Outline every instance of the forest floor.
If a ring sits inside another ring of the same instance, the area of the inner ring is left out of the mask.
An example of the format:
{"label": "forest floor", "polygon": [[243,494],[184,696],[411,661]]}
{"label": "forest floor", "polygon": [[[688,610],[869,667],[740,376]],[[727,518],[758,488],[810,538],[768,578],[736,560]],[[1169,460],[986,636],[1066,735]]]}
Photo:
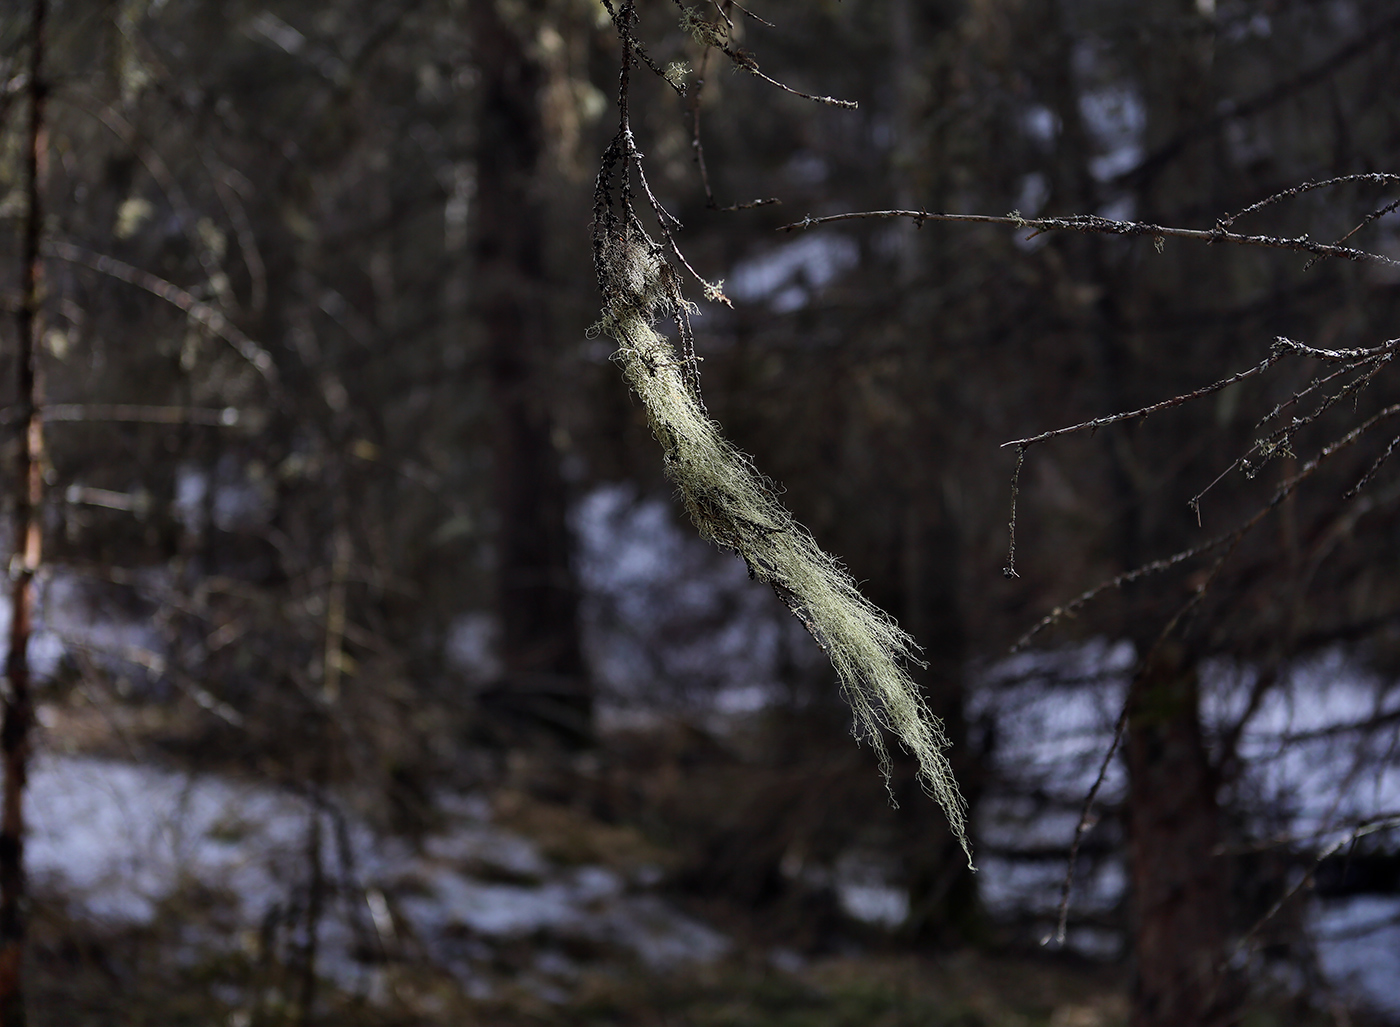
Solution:
{"label": "forest floor", "polygon": [[[414,830],[399,831],[353,800],[311,802],[305,791],[203,768],[132,741],[139,733],[130,722],[118,748],[99,730],[68,732],[50,710],[48,738],[70,740],[36,759],[31,790],[34,830],[29,856],[35,888],[29,988],[33,1024],[42,1025],[387,1025],[798,1027],[1110,1027],[1127,1023],[1127,966],[991,945],[937,953],[909,951],[885,931],[826,910],[817,929],[786,945],[783,915],[677,885],[695,840],[683,822],[667,823],[661,806],[636,800],[668,776],[653,766],[601,767],[591,758],[561,773],[559,761],[506,760],[492,780],[438,790]],[[1251,1013],[1250,1027],[1332,1022],[1289,1003]],[[684,785],[698,794],[724,794],[726,778],[709,790],[701,778],[717,769],[691,759]],[[676,739],[623,739],[675,755]],[[611,813],[598,814],[600,779],[614,796]],[[634,823],[615,811],[637,802]]]}

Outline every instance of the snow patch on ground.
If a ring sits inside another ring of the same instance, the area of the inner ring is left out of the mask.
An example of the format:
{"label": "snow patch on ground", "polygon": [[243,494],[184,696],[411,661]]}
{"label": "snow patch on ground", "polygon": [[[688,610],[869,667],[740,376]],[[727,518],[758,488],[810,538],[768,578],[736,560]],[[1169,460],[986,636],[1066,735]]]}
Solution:
{"label": "snow patch on ground", "polygon": [[[352,903],[336,903],[321,926],[321,972],[346,987],[361,987],[376,972],[356,959],[366,932],[407,934],[475,991],[489,990],[486,972],[495,944],[527,936],[537,941],[581,939],[606,945],[655,969],[715,961],[731,948],[727,938],[646,891],[645,884],[604,866],[559,867],[544,857],[534,842],[489,822],[489,805],[480,796],[450,796],[438,805],[446,823],[416,851],[400,839],[379,836],[343,812],[338,826],[322,811],[322,863]],[[46,755],[36,760],[31,773],[29,867],[38,888],[67,898],[73,909],[108,924],[146,925],[162,914],[162,904],[178,896],[216,896],[245,928],[254,928],[307,880],[310,830],[316,809],[306,797],[264,786],[205,775],[196,776],[113,760]],[[238,929],[192,942],[214,948],[235,944]]]}

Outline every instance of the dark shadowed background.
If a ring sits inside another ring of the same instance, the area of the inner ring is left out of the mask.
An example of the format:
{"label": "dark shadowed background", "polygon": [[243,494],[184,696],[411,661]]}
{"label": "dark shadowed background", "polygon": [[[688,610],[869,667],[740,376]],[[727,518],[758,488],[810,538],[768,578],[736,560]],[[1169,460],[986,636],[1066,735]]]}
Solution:
{"label": "dark shadowed background", "polygon": [[[1254,247],[892,219],[777,230],[806,216],[893,208],[1027,217],[1081,214],[1204,230],[1278,191],[1339,176],[1369,176],[1295,194],[1228,224],[1233,232],[1336,241],[1400,261],[1400,13],[1386,0],[760,0],[694,8],[775,80],[860,107],[826,107],[776,89],[682,29],[677,4],[642,1],[635,36],[687,95],[640,66],[632,71],[631,121],[655,197],[685,225],[675,236],[698,273],[724,282],[728,307],[687,284],[707,408],[818,540],[924,648],[917,679],[946,726],[973,829],[976,875],[899,753],[888,795],[818,645],[738,560],[699,541],[671,496],[660,452],[601,335],[589,229],[598,159],[617,126],[618,34],[602,0],[48,0],[37,81],[30,0],[0,12],[0,350],[6,553],[25,532],[28,458],[42,479],[33,635],[20,637],[34,678],[21,974],[30,1022],[44,1024],[1052,1025],[1056,1027],[1400,1023],[1400,467],[1382,463],[1394,440],[1400,266]],[[1257,375],[1173,408],[1029,447],[1017,482],[1015,576],[1005,576],[1016,439],[1186,394],[1266,361],[1280,335],[1328,354],[1290,350]],[[1105,591],[1009,652],[1044,615],[1105,580],[1213,539],[1264,512],[1240,538]],[[1082,827],[1063,944],[1053,938],[1075,825]],[[33,348],[44,450],[34,449],[23,361]],[[29,175],[38,80],[47,175]],[[1121,738],[1087,819],[1080,815],[1119,726]]]}

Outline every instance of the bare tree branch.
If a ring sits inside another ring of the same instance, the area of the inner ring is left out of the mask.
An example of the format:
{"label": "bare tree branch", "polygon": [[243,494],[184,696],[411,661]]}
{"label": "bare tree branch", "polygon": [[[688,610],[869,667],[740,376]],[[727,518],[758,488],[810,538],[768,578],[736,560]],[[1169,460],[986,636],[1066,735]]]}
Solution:
{"label": "bare tree branch", "polygon": [[1134,237],[1150,237],[1156,241],[1170,237],[1203,241],[1209,244],[1223,242],[1245,246],[1288,250],[1356,261],[1369,261],[1400,268],[1400,261],[1378,254],[1350,247],[1315,242],[1307,237],[1281,237],[1262,235],[1246,235],[1228,231],[1222,222],[1210,230],[1185,229],[1139,222],[1113,220],[1095,215],[1076,215],[1059,218],[1025,218],[1014,212],[1005,216],[943,213],[909,210],[883,210],[845,213],[814,218],[809,216],[799,221],[780,226],[777,230],[786,232],[844,220],[910,218],[919,226],[926,222],[980,223],[1035,229],[1037,233],[1061,231]]}

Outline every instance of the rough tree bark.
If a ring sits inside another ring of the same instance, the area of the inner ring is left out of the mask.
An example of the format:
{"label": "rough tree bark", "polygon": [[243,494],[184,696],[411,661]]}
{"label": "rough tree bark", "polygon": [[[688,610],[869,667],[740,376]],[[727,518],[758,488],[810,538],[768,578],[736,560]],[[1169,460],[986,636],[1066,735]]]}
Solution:
{"label": "rough tree bark", "polygon": [[17,328],[17,402],[23,432],[15,468],[14,547],[11,555],[12,607],[0,743],[4,765],[3,812],[0,816],[0,1027],[21,1027],[26,1019],[23,991],[23,959],[27,917],[24,869],[24,800],[33,714],[28,650],[33,618],[34,581],[41,559],[43,476],[43,427],[37,359],[43,328],[43,266],[40,253],[47,146],[43,69],[46,0],[33,0],[28,91],[30,114],[24,157],[29,196],[23,231],[23,281]]}
{"label": "rough tree bark", "polygon": [[1225,952],[1227,885],[1217,851],[1220,840],[1216,776],[1210,767],[1198,720],[1199,688],[1195,665],[1180,647],[1167,643],[1148,659],[1133,683],[1126,744],[1129,779],[1128,824],[1131,879],[1133,887],[1136,967],[1132,1027],[1176,1027],[1217,1023],[1227,1014],[1231,996],[1219,976]]}
{"label": "rough tree bark", "polygon": [[507,24],[494,0],[475,0],[473,11],[481,100],[478,142],[475,310],[484,335],[493,403],[493,453],[497,510],[497,593],[503,678],[484,698],[499,720],[518,728],[545,727],[568,744],[586,744],[592,736],[592,699],[579,640],[577,591],[571,566],[566,491],[554,442],[555,428],[545,385],[551,346],[545,275],[545,214],[539,193],[545,140],[540,106],[545,69],[532,56],[526,27]]}

